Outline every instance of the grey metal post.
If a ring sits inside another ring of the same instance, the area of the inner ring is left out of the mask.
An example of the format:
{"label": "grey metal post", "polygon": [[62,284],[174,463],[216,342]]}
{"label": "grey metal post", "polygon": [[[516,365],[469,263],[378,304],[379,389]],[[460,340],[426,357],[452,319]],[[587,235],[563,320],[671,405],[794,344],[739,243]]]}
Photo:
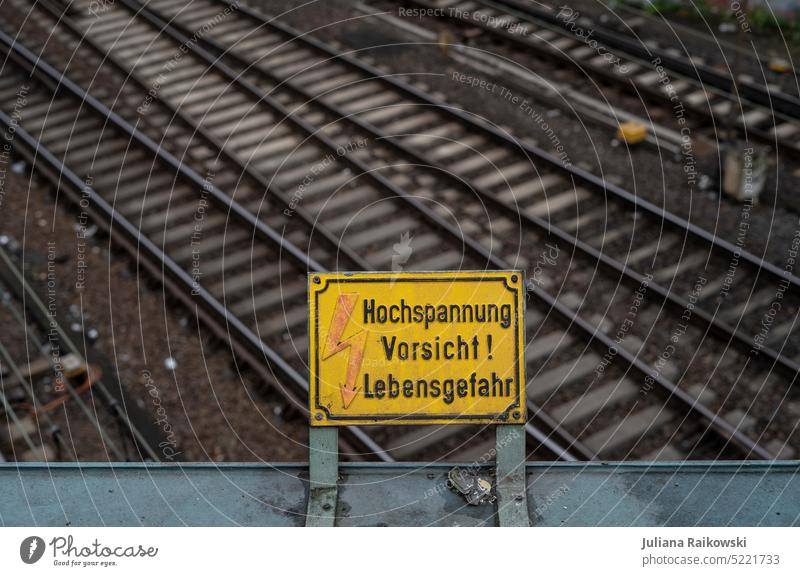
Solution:
{"label": "grey metal post", "polygon": [[530,526],[530,521],[527,503],[526,478],[525,470],[526,456],[526,449],[524,425],[496,425],[496,486],[499,526]]}
{"label": "grey metal post", "polygon": [[334,527],[338,495],[338,429],[334,427],[309,427],[309,497],[307,509],[306,526],[323,527]]}

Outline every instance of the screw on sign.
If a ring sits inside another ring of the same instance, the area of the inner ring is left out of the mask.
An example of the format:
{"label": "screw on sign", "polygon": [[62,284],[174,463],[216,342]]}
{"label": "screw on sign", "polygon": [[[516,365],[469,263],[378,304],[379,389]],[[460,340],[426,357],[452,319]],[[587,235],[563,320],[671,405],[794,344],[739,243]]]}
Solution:
{"label": "screw on sign", "polygon": [[330,426],[358,424],[500,423],[513,424],[525,423],[524,334],[524,279],[520,271],[484,271],[480,272],[373,272],[312,275],[309,286],[311,391],[310,395],[311,426]]}

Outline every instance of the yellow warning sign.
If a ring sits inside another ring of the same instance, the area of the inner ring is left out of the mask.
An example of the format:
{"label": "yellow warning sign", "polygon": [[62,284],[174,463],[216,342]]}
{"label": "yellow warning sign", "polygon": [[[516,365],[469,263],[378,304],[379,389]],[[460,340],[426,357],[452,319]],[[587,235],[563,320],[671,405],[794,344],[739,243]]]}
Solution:
{"label": "yellow warning sign", "polygon": [[520,423],[525,421],[524,338],[524,283],[521,271],[486,271],[482,272],[388,272],[313,274],[309,277],[310,347],[310,399],[311,425],[318,426],[382,424],[481,423]]}

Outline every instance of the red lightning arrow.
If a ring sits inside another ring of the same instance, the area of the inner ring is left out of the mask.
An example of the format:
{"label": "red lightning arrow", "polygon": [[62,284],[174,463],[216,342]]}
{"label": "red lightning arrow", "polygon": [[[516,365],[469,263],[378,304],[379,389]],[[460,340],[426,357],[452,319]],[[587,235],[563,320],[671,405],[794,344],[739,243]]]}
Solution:
{"label": "red lightning arrow", "polygon": [[361,367],[366,346],[367,332],[361,331],[344,340],[340,339],[350,319],[359,294],[342,294],[338,298],[331,323],[322,360],[325,360],[347,348],[352,348],[348,361],[345,382],[340,385],[344,409],[347,409],[355,397],[357,392],[355,382]]}

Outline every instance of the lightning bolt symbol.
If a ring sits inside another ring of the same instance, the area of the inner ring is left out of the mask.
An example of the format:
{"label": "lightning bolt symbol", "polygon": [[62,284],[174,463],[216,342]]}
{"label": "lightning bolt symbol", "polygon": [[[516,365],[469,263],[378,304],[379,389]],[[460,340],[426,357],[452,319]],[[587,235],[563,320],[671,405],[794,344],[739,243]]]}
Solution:
{"label": "lightning bolt symbol", "polygon": [[357,392],[355,383],[362,364],[367,338],[367,331],[361,331],[344,340],[341,337],[351,318],[352,313],[358,298],[358,294],[341,294],[338,298],[329,330],[322,359],[325,360],[346,349],[351,348],[348,360],[345,381],[340,386],[344,408],[347,409],[355,397]]}

